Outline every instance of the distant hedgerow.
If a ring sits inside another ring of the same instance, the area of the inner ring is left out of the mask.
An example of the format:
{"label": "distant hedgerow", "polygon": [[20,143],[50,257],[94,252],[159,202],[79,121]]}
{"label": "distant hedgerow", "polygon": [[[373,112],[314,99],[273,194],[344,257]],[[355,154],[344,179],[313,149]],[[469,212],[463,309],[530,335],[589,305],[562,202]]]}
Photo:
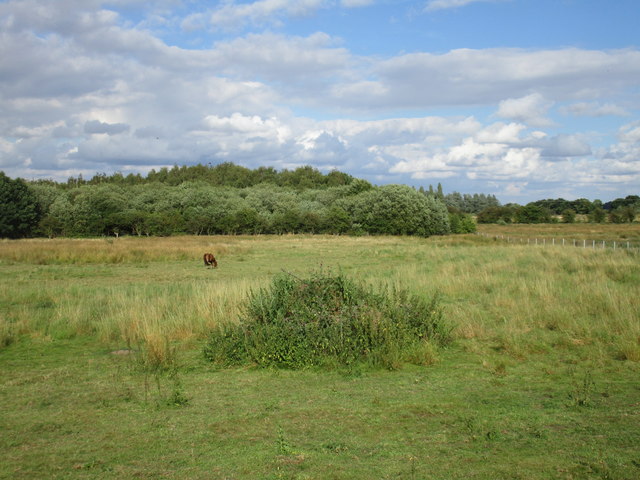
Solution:
{"label": "distant hedgerow", "polygon": [[248,299],[238,323],[228,324],[212,332],[204,351],[206,358],[220,365],[252,364],[290,368],[302,368],[316,366],[346,366],[361,362],[380,367],[395,368],[405,362],[421,364],[433,363],[436,345],[446,343],[449,339],[450,330],[444,322],[438,296],[428,299],[397,290],[375,293],[340,274],[332,275],[320,271],[304,279],[288,274],[277,275],[269,287],[252,293]]}

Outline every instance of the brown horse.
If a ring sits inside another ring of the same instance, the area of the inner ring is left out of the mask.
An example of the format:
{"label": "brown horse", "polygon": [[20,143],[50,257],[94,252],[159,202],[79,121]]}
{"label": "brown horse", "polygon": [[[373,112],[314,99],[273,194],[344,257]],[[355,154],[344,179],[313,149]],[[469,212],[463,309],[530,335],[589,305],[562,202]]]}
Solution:
{"label": "brown horse", "polygon": [[218,265],[216,260],[213,254],[209,253],[205,253],[203,258],[205,266],[214,267],[212,268],[217,268]]}

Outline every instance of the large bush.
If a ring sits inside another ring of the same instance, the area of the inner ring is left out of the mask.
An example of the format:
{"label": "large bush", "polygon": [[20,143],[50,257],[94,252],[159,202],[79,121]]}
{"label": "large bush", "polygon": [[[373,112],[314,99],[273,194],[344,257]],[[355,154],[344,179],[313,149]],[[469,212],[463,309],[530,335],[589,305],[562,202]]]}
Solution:
{"label": "large bush", "polygon": [[437,296],[430,299],[411,295],[397,290],[377,294],[340,274],[334,275],[320,272],[303,279],[287,274],[276,275],[270,287],[254,292],[248,300],[239,323],[228,324],[213,332],[205,349],[205,357],[219,365],[233,365],[250,364],[291,368],[302,368],[316,366],[347,366],[362,362],[378,367],[395,368],[405,362],[427,364],[433,362],[435,345],[448,342],[449,331],[445,325]]}
{"label": "large bush", "polygon": [[387,185],[360,193],[346,202],[346,208],[351,214],[354,224],[359,224],[365,232],[376,234],[397,235],[413,235],[424,236],[448,234],[450,230],[448,212],[443,202],[431,196],[426,196],[407,186],[401,185]]}

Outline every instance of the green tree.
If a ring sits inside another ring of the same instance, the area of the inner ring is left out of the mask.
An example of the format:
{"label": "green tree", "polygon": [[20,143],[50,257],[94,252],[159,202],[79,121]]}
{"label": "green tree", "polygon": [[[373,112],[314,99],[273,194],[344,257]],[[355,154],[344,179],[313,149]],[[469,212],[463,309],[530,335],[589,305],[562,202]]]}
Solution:
{"label": "green tree", "polygon": [[465,213],[459,210],[449,206],[449,218],[451,233],[456,234],[472,233],[476,231],[476,225],[472,218],[470,214]]}
{"label": "green tree", "polygon": [[407,186],[399,185],[386,185],[362,193],[347,202],[354,224],[360,224],[365,231],[374,234],[430,236],[431,235],[446,234],[450,232],[448,213],[444,203],[432,197],[428,197]]}
{"label": "green tree", "polygon": [[594,223],[602,223],[605,221],[606,217],[606,211],[602,208],[597,207],[592,210],[592,211],[588,216],[590,221]]}
{"label": "green tree", "polygon": [[[73,204],[72,211],[74,220],[71,235],[92,236],[119,234],[122,226],[110,223],[117,220],[115,215],[125,210],[127,206],[127,198],[124,190],[115,184],[103,183],[98,185],[89,185],[81,187],[73,194]],[[115,227],[114,231],[111,226]]]}
{"label": "green tree", "polygon": [[20,179],[12,180],[0,171],[0,237],[15,238],[30,236],[34,233],[40,219],[41,213],[36,196],[29,188],[24,180]]}
{"label": "green tree", "polygon": [[565,209],[562,213],[562,218],[564,223],[575,223],[576,219],[576,214],[575,210],[571,209]]}
{"label": "green tree", "polygon": [[627,222],[631,223],[635,220],[636,214],[636,210],[632,206],[628,205],[629,206],[623,206],[611,211],[609,214],[609,221],[612,223],[618,223],[618,224]]}
{"label": "green tree", "polygon": [[534,223],[551,223],[551,212],[546,208],[536,204],[537,203],[530,203],[516,210],[515,219],[517,223],[531,224]]}
{"label": "green tree", "polygon": [[322,225],[322,230],[327,233],[336,234],[343,234],[348,232],[351,228],[352,223],[351,218],[347,211],[340,206],[334,205],[327,210],[324,217]]}
{"label": "green tree", "polygon": [[484,224],[497,223],[513,223],[514,212],[513,208],[506,206],[492,206],[485,209],[478,213],[477,218],[478,223]]}

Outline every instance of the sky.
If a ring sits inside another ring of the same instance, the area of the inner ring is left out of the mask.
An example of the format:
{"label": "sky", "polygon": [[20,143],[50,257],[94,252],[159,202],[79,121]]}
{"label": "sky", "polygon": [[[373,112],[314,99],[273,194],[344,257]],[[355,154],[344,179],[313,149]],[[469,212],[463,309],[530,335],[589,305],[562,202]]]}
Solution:
{"label": "sky", "polygon": [[494,194],[502,203],[525,203],[546,198],[608,200],[640,193],[640,8],[637,0],[163,0],[0,0],[0,170],[13,178],[66,180],[70,176],[89,178],[98,173],[143,173],[166,166],[231,162],[251,168],[270,166],[278,170],[310,165],[325,173],[335,169],[377,184],[401,183],[417,187],[441,184],[445,192]]}

